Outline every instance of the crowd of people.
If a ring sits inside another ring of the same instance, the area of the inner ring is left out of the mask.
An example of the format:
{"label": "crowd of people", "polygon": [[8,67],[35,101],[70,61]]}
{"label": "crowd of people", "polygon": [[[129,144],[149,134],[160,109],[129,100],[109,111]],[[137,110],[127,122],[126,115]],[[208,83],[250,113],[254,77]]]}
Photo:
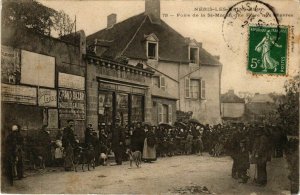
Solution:
{"label": "crowd of people", "polygon": [[[282,157],[285,145],[287,141],[286,136],[280,128],[273,126],[246,125],[241,123],[237,124],[223,125],[219,124],[214,126],[207,125],[203,125],[195,121],[191,121],[187,123],[177,122],[172,126],[168,124],[161,124],[156,126],[146,123],[138,122],[133,124],[129,127],[123,128],[119,119],[116,119],[114,127],[100,126],[99,131],[89,124],[85,131],[84,141],[81,143],[74,133],[74,121],[69,119],[67,127],[57,133],[55,140],[51,140],[46,125],[42,127],[35,140],[30,142],[28,138],[26,146],[30,162],[41,167],[46,166],[63,166],[66,171],[73,171],[74,153],[77,147],[83,147],[92,146],[95,157],[95,165],[106,165],[105,159],[113,153],[117,165],[121,165],[123,160],[127,160],[126,150],[137,151],[141,151],[143,161],[150,162],[157,160],[157,157],[170,157],[176,155],[201,155],[206,152],[215,157],[223,155],[227,155],[231,156],[233,160],[232,171],[232,177],[243,183],[247,182],[249,178],[247,171],[252,163],[256,164],[257,169],[256,182],[260,185],[266,185],[267,179],[266,164],[272,157]],[[23,171],[22,148],[25,148],[23,139],[19,131],[18,126],[14,125],[11,133],[6,140],[7,174],[10,182],[13,183],[13,177],[16,176],[20,179],[24,177]]]}

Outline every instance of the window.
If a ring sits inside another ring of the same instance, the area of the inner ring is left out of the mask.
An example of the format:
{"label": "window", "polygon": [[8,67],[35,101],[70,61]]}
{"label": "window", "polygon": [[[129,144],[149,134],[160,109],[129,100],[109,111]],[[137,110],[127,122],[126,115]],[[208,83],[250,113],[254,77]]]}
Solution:
{"label": "window", "polygon": [[157,86],[159,89],[160,85],[160,77],[158,76],[153,76],[152,79],[152,84],[153,86]]}
{"label": "window", "polygon": [[190,96],[190,80],[191,79],[187,78],[185,80],[185,97],[189,98]]}
{"label": "window", "polygon": [[171,124],[172,124],[172,105],[168,105],[168,123]]}
{"label": "window", "polygon": [[165,77],[161,76],[160,79],[160,88],[163,90],[167,89],[166,88]]}
{"label": "window", "polygon": [[198,64],[199,60],[199,48],[191,47],[189,49],[189,55],[190,63],[193,63]]}
{"label": "window", "polygon": [[160,104],[158,104],[158,123],[170,123],[171,125],[172,121],[172,105]]}
{"label": "window", "polygon": [[166,88],[166,86],[165,77],[163,76],[153,76],[152,79],[152,84],[153,86],[157,86],[157,87],[162,89],[163,90],[167,89]]}
{"label": "window", "polygon": [[158,55],[157,48],[157,43],[152,42],[148,42],[147,47],[147,55],[149,59],[157,59],[157,53]]}
{"label": "window", "polygon": [[206,99],[206,85],[205,80],[201,80],[201,99]]}
{"label": "window", "polygon": [[185,81],[185,96],[186,98],[199,99],[206,99],[206,85],[205,80],[199,79],[194,79],[186,78]]}
{"label": "window", "polygon": [[200,80],[198,79],[191,79],[190,82],[190,98],[197,99],[200,97]]}

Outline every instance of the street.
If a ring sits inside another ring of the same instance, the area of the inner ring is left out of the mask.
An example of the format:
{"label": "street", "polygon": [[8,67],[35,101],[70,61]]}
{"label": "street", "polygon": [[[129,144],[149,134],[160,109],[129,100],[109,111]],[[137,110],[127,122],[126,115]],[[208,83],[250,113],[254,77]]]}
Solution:
{"label": "street", "polygon": [[199,192],[197,189],[206,187],[208,191],[203,191],[203,194],[207,193],[224,194],[289,194],[289,186],[287,165],[284,158],[274,159],[267,165],[268,173],[268,184],[264,187],[255,186],[253,182],[254,168],[252,164],[250,174],[251,178],[247,184],[242,184],[231,178],[231,169],[232,161],[230,157],[212,157],[207,154],[201,156],[192,155],[186,156],[179,156],[160,158],[155,163],[142,163],[142,168],[135,168],[129,169],[129,162],[125,162],[120,166],[100,166],[91,171],[65,172],[61,170],[48,168],[48,170],[43,170],[36,172],[26,172],[27,178],[15,181],[14,187],[2,186],[2,192],[13,193],[108,193],[112,194],[119,193],[136,194],[181,193],[185,193],[189,194]]}

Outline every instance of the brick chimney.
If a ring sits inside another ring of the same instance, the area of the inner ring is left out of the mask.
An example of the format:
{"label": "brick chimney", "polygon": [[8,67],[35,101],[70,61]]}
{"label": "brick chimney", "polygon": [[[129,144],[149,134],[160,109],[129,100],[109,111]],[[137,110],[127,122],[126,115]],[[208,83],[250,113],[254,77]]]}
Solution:
{"label": "brick chimney", "polygon": [[159,24],[161,23],[160,14],[160,0],[145,0],[145,14],[150,16],[152,22],[155,23]]}
{"label": "brick chimney", "polygon": [[107,18],[107,28],[111,28],[115,25],[113,24],[116,24],[117,20],[117,15],[113,13],[113,14],[108,15]]}

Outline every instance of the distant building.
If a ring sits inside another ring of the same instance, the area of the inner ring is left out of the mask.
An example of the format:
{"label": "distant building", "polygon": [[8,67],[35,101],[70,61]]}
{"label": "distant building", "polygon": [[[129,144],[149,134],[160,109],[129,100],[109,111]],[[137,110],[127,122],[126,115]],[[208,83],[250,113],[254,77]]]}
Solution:
{"label": "distant building", "polygon": [[245,99],[238,97],[234,92],[234,90],[230,90],[226,93],[221,95],[221,106],[222,120],[225,121],[241,121],[244,115],[245,111]]}
{"label": "distant building", "polygon": [[273,98],[268,94],[262,94],[256,93],[252,99],[246,105],[245,119],[249,122],[263,123],[272,118],[275,118],[272,116],[276,115],[276,111],[278,106],[275,102]]}
{"label": "distant building", "polygon": [[173,29],[160,18],[160,0],[146,0],[145,9],[144,13],[131,17],[121,22],[117,23],[117,14],[110,14],[107,19],[107,28],[101,30],[92,34],[87,37],[87,42],[90,52],[99,57],[123,62],[154,71],[150,91],[152,98],[152,109],[153,113],[151,122],[154,124],[162,123],[174,123],[176,119],[176,110],[187,112],[192,111],[193,117],[199,120],[203,123],[216,124],[221,122],[220,107],[220,94],[222,65],[219,61],[219,57],[215,57],[202,48],[202,43],[184,37]]}

